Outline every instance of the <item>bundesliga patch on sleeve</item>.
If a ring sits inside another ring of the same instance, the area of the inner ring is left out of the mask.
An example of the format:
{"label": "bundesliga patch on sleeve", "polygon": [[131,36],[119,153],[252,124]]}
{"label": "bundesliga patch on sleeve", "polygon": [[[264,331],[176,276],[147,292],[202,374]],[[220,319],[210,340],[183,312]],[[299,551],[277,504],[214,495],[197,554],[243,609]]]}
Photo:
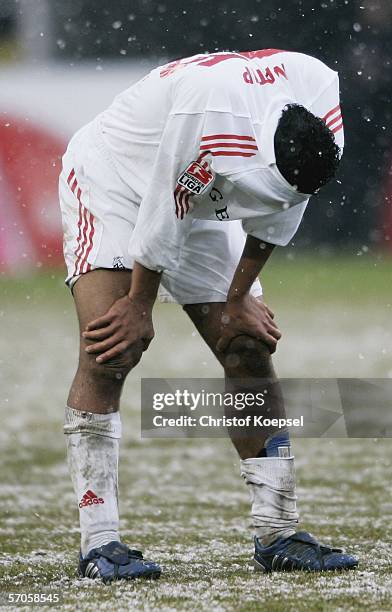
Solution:
{"label": "bundesliga patch on sleeve", "polygon": [[203,194],[214,179],[213,173],[208,169],[196,161],[191,163],[179,177],[177,180],[177,185],[184,188],[189,192],[196,195]]}

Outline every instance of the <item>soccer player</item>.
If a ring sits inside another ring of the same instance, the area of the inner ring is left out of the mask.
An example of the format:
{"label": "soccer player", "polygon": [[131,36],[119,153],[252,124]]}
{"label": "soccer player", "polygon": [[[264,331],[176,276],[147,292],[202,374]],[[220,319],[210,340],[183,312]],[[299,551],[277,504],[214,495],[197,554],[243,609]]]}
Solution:
{"label": "soccer player", "polygon": [[[70,470],[80,514],[81,544],[79,571],[82,576],[105,580],[160,576],[160,566],[120,541],[117,478],[121,430],[119,403],[124,380],[153,339],[152,309],[161,286],[162,298],[180,303],[224,369],[227,381],[261,379],[268,380],[269,417],[285,415],[281,393],[270,359],[281,336],[270,309],[264,304],[258,276],[275,246],[285,246],[295,234],[310,197],[335,175],[343,147],[343,131],[339,100],[338,75],[317,59],[303,54],[269,49],[260,51],[198,55],[159,67],[114,99],[112,105],[73,137],[63,159],[60,189],[68,286],[72,289],[80,325],[79,365],[68,398],[64,424]],[[294,463],[287,432],[260,429],[255,436],[229,431],[241,460],[241,474],[249,487],[255,534],[255,567],[263,571],[300,569],[314,571],[354,568],[358,561],[352,556],[319,544],[309,533],[297,530],[298,516],[296,505]]]}

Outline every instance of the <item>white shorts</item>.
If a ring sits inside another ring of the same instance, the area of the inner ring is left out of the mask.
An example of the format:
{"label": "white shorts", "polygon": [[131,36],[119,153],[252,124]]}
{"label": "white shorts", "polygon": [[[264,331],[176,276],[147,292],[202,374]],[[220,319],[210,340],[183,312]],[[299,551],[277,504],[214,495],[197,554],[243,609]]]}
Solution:
{"label": "white shorts", "polygon": [[[128,252],[128,244],[136,223],[138,208],[136,196],[118,175],[112,158],[94,122],[84,127],[73,137],[63,158],[63,168],[60,178],[59,193],[64,235],[64,256],[68,271],[66,282],[71,289],[81,275],[95,269],[132,269],[134,263]],[[161,301],[189,304],[211,302],[225,302],[231,282],[245,243],[245,235],[240,221],[224,222],[194,219],[185,247],[181,250],[181,259],[177,272],[163,272],[159,296]],[[263,293],[258,279],[251,288],[251,295],[258,296]]]}

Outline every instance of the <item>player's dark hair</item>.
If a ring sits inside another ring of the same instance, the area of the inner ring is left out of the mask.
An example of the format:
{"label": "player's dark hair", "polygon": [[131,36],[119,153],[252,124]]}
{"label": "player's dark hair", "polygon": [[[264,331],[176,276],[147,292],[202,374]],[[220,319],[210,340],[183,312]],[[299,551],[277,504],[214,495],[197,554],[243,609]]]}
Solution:
{"label": "player's dark hair", "polygon": [[323,120],[317,117],[301,105],[295,104],[289,104],[284,108],[275,133],[274,144],[277,167],[283,176],[291,185],[295,185],[300,192],[308,194],[313,193],[332,179],[335,175],[338,167],[340,150],[336,143],[332,131],[328,128]]}

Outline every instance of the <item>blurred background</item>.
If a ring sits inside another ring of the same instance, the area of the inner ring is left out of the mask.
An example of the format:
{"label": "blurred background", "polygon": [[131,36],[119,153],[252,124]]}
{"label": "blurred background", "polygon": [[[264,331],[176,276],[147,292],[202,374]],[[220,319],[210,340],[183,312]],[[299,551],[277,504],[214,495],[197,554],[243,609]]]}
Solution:
{"label": "blurred background", "polygon": [[339,72],[346,137],[346,150],[338,179],[313,200],[294,243],[323,255],[343,250],[352,253],[392,249],[391,176],[391,111],[392,4],[387,0],[328,0],[315,2],[302,0],[280,3],[275,0],[215,0],[172,1],[119,0],[111,4],[104,0],[0,0],[0,170],[2,185],[0,196],[0,269],[3,274],[50,265],[62,265],[60,219],[56,195],[60,158],[72,133],[104,108],[115,95],[149,70],[152,65],[196,53],[219,50],[251,50],[271,47],[300,51],[314,55]]}

